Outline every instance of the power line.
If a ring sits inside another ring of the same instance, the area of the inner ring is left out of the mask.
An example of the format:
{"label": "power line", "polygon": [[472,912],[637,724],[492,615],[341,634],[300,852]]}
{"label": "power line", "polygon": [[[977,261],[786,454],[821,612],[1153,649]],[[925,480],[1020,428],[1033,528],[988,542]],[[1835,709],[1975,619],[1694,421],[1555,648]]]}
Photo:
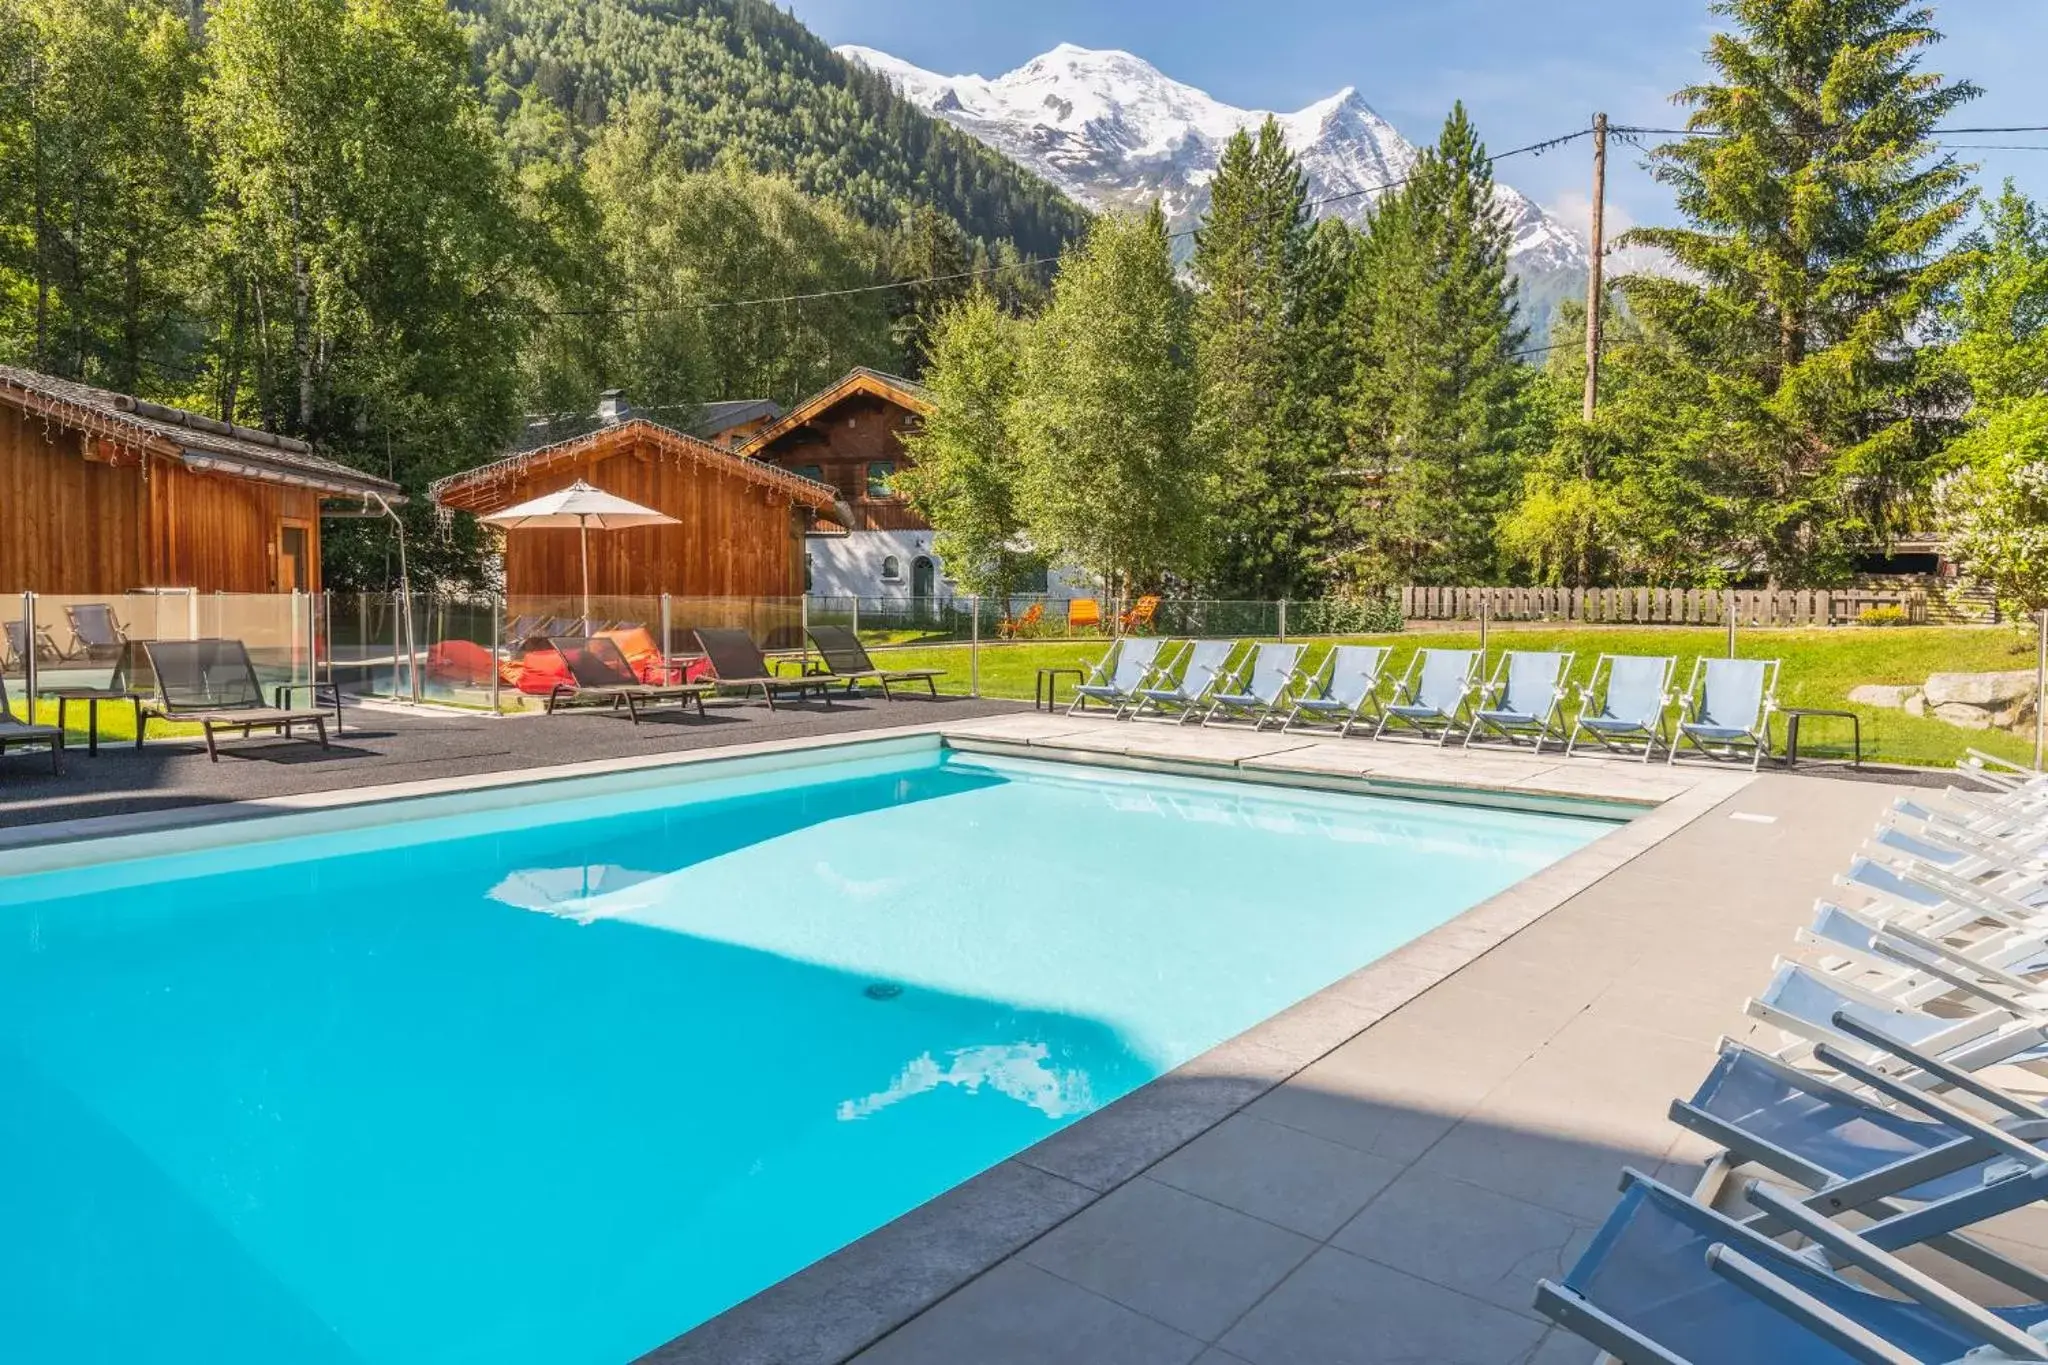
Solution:
{"label": "power line", "polygon": [[[1940,128],[1928,130],[1925,136],[1934,140],[1954,136],[2029,133],[2048,133],[2048,125]],[[1727,138],[1735,135],[1721,130],[1619,125],[1612,130],[1627,135],[1715,138]],[[1820,137],[1823,133],[1812,133],[1804,136]]]}
{"label": "power line", "polygon": [[[1058,263],[1058,256],[1041,256],[959,272],[794,295],[735,300],[714,300],[683,304],[584,309],[531,310],[535,315],[551,317],[601,317],[789,305],[962,280]],[[1539,154],[1591,135],[1591,127],[1484,157],[1480,164],[1490,167],[1495,162],[1522,155]],[[1412,173],[1388,181],[1304,202],[1304,208],[1312,209],[1401,187],[1415,178]],[[1168,233],[1169,240],[1190,236],[1200,229],[1191,226]]]}

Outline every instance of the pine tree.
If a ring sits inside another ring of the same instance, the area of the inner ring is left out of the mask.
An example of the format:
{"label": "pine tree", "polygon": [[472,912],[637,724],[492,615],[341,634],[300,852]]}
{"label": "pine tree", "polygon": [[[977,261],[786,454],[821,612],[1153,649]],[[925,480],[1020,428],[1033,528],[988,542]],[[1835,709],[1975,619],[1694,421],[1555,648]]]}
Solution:
{"label": "pine tree", "polygon": [[1516,489],[1526,373],[1515,356],[1525,336],[1516,321],[1514,284],[1507,274],[1508,219],[1497,204],[1486,151],[1460,104],[1452,109],[1437,145],[1420,154],[1404,187],[1376,206],[1355,260],[1351,317],[1364,342],[1350,397],[1355,483],[1345,514],[1348,573],[1373,584],[1485,582],[1500,571],[1495,525],[1512,504]]}
{"label": "pine tree", "polygon": [[1188,578],[1200,570],[1206,549],[1208,453],[1189,439],[1193,400],[1187,304],[1175,276],[1164,217],[1156,204],[1142,215],[1108,214],[1096,220],[1082,244],[1065,255],[1048,308],[1030,328],[1023,353],[1013,427],[1020,454],[1022,514],[1033,544],[1053,558],[1093,570],[1114,590],[1157,587],[1170,577]]}
{"label": "pine tree", "polygon": [[1298,592],[1309,573],[1308,522],[1303,516],[1304,449],[1284,422],[1281,406],[1291,368],[1308,225],[1306,182],[1274,119],[1268,117],[1255,138],[1240,128],[1225,146],[1211,189],[1211,202],[1196,235],[1191,267],[1196,293],[1192,320],[1198,393],[1194,431],[1196,442],[1213,453],[1217,468],[1214,580],[1220,594],[1270,600]]}
{"label": "pine tree", "polygon": [[1929,10],[1907,0],[1721,0],[1714,9],[1734,26],[1715,36],[1706,55],[1717,79],[1678,92],[1695,136],[1661,146],[1651,155],[1656,176],[1673,190],[1686,227],[1637,229],[1623,241],[1662,248],[1685,269],[1679,278],[1631,278],[1627,298],[1658,345],[1649,363],[1690,366],[1713,398],[1673,455],[1694,471],[1671,482],[1677,498],[1722,500],[1735,512],[1725,553],[1762,569],[1776,585],[1828,582],[1847,574],[1857,552],[1878,545],[1925,482],[1953,401],[1915,332],[1963,265],[1948,239],[1969,210],[1966,169],[1930,141],[1934,126],[1978,91],[1922,69],[1926,49],[1939,40]]}

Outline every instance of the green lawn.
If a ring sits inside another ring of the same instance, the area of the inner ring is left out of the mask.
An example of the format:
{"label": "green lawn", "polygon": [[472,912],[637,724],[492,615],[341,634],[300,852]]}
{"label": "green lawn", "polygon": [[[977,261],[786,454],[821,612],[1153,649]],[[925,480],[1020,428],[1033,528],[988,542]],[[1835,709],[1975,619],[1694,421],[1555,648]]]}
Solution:
{"label": "green lawn", "polygon": [[[100,704],[98,731],[101,744],[132,743],[135,737],[134,710],[128,703],[105,701]],[[85,702],[73,701],[66,708],[67,745],[80,748],[86,745],[88,708]],[[181,723],[175,724],[159,720],[148,723],[149,738],[201,735],[202,731],[199,725]],[[58,703],[45,698],[36,704],[34,722],[53,726],[58,720]],[[17,718],[28,719],[27,706],[22,700],[10,695],[10,709]]]}
{"label": "green lawn", "polygon": [[[1933,719],[1907,717],[1902,711],[1848,705],[1845,694],[1859,684],[1916,684],[1935,672],[1990,672],[2031,668],[2035,660],[2033,634],[2008,627],[1758,630],[1738,634],[1739,656],[1783,660],[1780,704],[1850,708],[1862,717],[1865,758],[1895,763],[1948,767],[1971,746],[2017,760],[2031,760],[2032,736],[1961,729]],[[1575,650],[1574,680],[1587,678],[1600,652],[1679,655],[1678,680],[1682,686],[1697,656],[1724,654],[1726,637],[1721,628],[1514,628],[1495,629],[1489,636],[1490,660],[1503,648]],[[982,695],[1031,699],[1037,668],[1091,663],[1103,654],[1104,642],[983,643],[979,654]],[[877,661],[891,667],[934,667],[948,670],[942,690],[967,692],[970,664],[966,645],[887,648]],[[1356,637],[1345,642],[1392,644],[1395,677],[1422,647],[1471,648],[1479,644],[1476,630],[1417,630],[1395,635]],[[1818,756],[1847,751],[1846,722],[1809,721],[1802,732],[1802,752]],[[1309,659],[1319,660],[1333,641],[1311,642]],[[1062,678],[1063,698],[1072,682]]]}

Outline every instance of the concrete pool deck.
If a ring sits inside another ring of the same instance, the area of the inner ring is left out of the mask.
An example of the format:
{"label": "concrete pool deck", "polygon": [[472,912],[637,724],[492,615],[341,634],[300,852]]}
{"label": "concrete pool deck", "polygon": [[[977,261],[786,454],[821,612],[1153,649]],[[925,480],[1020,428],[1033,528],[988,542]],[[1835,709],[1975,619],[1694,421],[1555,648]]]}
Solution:
{"label": "concrete pool deck", "polygon": [[[307,809],[387,795],[459,791],[535,778],[654,768],[735,754],[791,752],[870,737],[941,734],[956,745],[1397,793],[1630,803],[1639,818],[1543,872],[646,1356],[661,1365],[861,1361],[874,1365],[1034,1362],[1207,1365],[1511,1365],[1590,1361],[1593,1351],[1547,1328],[1528,1305],[1536,1278],[1565,1268],[1610,1206],[1624,1164],[1688,1182],[1704,1151],[1663,1119],[1670,1098],[1690,1093],[1711,1063],[1716,1038],[1751,1034],[1740,1007],[1895,793],[1884,783],[1510,753],[1073,719],[996,706],[942,710],[898,704],[845,729],[720,727],[745,745],[683,745],[605,718],[475,723],[487,729],[552,725],[569,747],[583,726],[615,726],[617,754],[535,771],[535,757],[388,773],[421,778],[401,788],[361,788],[386,770],[365,762],[344,782],[247,801],[241,813]],[[167,805],[147,815],[3,830],[14,842],[224,817],[230,807]]]}

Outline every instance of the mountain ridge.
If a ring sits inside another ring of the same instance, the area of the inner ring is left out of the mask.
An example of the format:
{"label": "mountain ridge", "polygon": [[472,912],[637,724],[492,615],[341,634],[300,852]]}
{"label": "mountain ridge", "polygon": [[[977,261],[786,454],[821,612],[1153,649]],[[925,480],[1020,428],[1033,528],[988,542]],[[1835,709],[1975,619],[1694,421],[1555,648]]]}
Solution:
{"label": "mountain ridge", "polygon": [[[943,76],[874,48],[845,43],[834,53],[883,77],[911,103],[977,138],[1089,207],[1130,207],[1157,197],[1175,228],[1191,227],[1200,217],[1223,145],[1238,128],[1255,129],[1270,115],[1304,169],[1315,211],[1359,223],[1379,196],[1408,173],[1419,151],[1351,85],[1293,112],[1237,108],[1172,78],[1134,53],[1062,43],[999,77]],[[1559,283],[1543,277],[1586,272],[1588,251],[1580,237],[1522,193],[1497,182],[1497,198],[1511,225],[1510,265],[1518,276],[1554,295]]]}

